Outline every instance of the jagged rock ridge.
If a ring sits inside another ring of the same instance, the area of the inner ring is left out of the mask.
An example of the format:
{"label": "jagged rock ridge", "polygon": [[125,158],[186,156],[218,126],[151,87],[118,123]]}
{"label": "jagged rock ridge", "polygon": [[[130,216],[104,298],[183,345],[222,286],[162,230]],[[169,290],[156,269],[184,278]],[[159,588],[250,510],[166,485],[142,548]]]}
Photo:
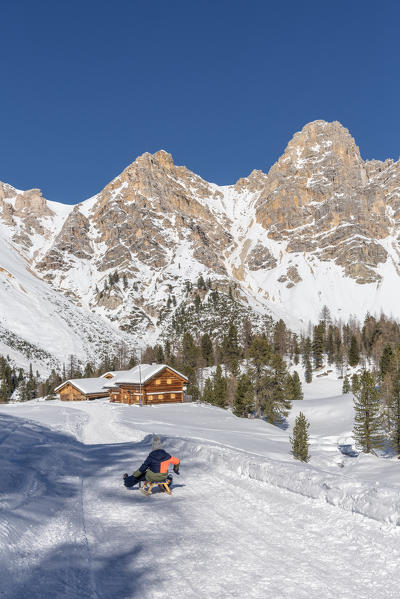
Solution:
{"label": "jagged rock ridge", "polygon": [[[21,192],[5,184],[0,185],[0,219],[4,236],[25,258],[34,273],[84,307],[136,334],[156,336],[167,324],[177,306],[187,300],[187,281],[196,282],[199,276],[212,280],[213,287],[227,291],[230,287],[237,298],[260,313],[271,312],[277,317],[284,317],[292,327],[317,318],[322,305],[328,305],[333,313],[343,316],[371,311],[400,312],[392,297],[400,288],[399,270],[400,162],[364,161],[349,131],[337,122],[314,121],[295,134],[280,158],[267,173],[254,171],[233,185],[221,187],[206,181],[183,166],[176,166],[166,151],[142,155],[94,197],[73,207],[45,201],[38,190]],[[110,274],[118,272],[119,282],[110,283]]]}

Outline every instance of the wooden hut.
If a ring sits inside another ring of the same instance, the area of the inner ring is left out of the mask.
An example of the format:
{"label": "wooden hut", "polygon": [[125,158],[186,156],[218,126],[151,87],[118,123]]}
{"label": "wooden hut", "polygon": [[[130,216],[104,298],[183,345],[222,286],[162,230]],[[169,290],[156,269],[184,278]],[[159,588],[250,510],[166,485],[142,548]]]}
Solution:
{"label": "wooden hut", "polygon": [[109,389],[104,387],[105,383],[109,381],[102,377],[93,378],[71,379],[64,382],[55,389],[55,393],[59,393],[61,400],[70,401],[78,401],[101,398],[109,396]]}
{"label": "wooden hut", "polygon": [[129,371],[116,373],[114,378],[106,382],[105,387],[110,389],[110,402],[116,402],[132,404],[140,404],[144,405],[153,404],[183,402],[185,387],[188,381],[187,377],[166,364],[143,364],[133,368]]}

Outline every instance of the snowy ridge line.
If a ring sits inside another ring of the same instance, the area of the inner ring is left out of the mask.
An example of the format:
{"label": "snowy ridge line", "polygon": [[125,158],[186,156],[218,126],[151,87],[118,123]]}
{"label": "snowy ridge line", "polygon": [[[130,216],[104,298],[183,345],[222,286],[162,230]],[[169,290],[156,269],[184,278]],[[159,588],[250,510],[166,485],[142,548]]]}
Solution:
{"label": "snowy ridge line", "polygon": [[340,508],[392,526],[400,526],[400,494],[398,490],[391,487],[351,479],[316,470],[310,464],[290,463],[277,463],[269,459],[246,454],[242,451],[212,444],[206,441],[200,445],[196,445],[194,440],[175,437],[167,437],[160,435],[163,442],[168,440],[167,445],[171,447],[171,439],[178,456],[183,456],[185,451],[200,458],[220,470],[268,484],[314,499],[319,499],[329,504]]}

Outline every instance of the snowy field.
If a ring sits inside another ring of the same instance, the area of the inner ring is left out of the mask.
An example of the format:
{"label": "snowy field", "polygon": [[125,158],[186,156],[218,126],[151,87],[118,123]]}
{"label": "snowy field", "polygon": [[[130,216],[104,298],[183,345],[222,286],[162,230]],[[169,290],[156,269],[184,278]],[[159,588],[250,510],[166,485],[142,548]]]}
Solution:
{"label": "snowy field", "polygon": [[[329,599],[398,598],[400,581],[400,503],[399,460],[370,456],[348,457],[338,452],[338,443],[350,442],[353,415],[351,395],[340,396],[341,382],[324,377],[305,387],[306,399],[294,405],[286,431],[257,420],[238,419],[228,412],[210,406],[189,404],[146,407],[114,405],[104,400],[89,402],[34,402],[0,406],[0,597],[10,599],[90,598],[94,599],[157,598],[286,598]],[[182,459],[181,476],[174,476],[173,497],[157,492],[147,498],[137,490],[126,490],[122,484],[122,473],[135,471],[150,450],[152,432],[161,434],[165,449]],[[311,423],[311,461],[306,465],[292,460],[289,439],[296,414],[302,409]]]}

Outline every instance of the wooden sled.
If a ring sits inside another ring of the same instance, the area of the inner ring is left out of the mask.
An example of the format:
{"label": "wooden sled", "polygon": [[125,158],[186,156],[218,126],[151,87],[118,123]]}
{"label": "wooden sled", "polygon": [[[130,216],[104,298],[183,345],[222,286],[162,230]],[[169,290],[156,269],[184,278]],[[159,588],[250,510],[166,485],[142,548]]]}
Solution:
{"label": "wooden sled", "polygon": [[151,495],[153,487],[157,485],[160,489],[161,491],[166,490],[167,494],[172,495],[172,493],[170,489],[170,486],[169,481],[165,480],[167,481],[155,482],[145,481],[143,487],[144,488],[140,490],[146,495]]}

